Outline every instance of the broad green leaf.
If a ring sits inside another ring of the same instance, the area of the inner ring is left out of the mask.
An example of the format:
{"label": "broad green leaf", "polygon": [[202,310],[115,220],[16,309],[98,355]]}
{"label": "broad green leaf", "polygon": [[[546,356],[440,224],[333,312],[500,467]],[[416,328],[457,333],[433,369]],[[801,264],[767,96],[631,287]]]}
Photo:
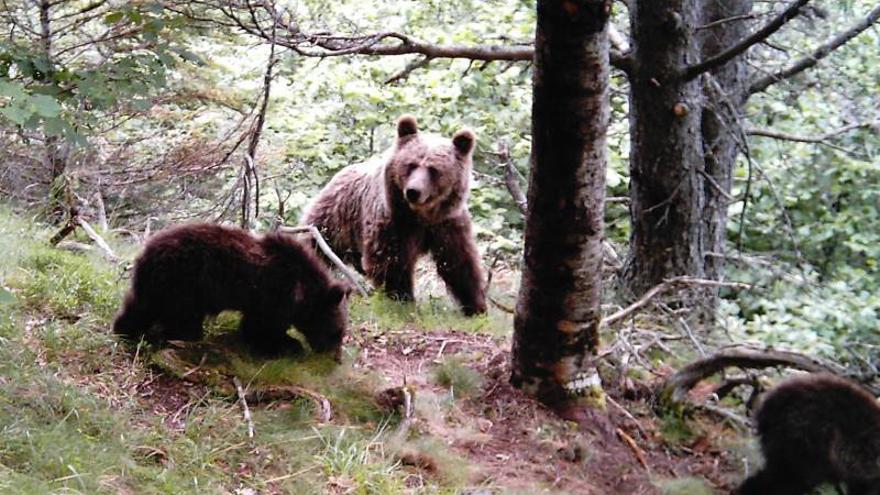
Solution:
{"label": "broad green leaf", "polygon": [[10,97],[14,100],[24,98],[27,96],[24,87],[20,84],[16,82],[0,80],[0,96]]}
{"label": "broad green leaf", "polygon": [[0,306],[8,305],[15,302],[15,298],[11,291],[4,287],[0,285]]}
{"label": "broad green leaf", "polygon": [[34,95],[31,99],[30,104],[36,114],[43,117],[50,118],[60,115],[62,108],[56,100],[50,96],[46,95]]}
{"label": "broad green leaf", "polygon": [[10,120],[19,125],[23,125],[31,117],[32,113],[26,109],[18,106],[7,106],[9,107],[0,108],[0,113]]}
{"label": "broad green leaf", "polygon": [[118,22],[124,17],[124,13],[120,12],[114,12],[107,15],[106,15],[104,19],[107,24],[113,24]]}

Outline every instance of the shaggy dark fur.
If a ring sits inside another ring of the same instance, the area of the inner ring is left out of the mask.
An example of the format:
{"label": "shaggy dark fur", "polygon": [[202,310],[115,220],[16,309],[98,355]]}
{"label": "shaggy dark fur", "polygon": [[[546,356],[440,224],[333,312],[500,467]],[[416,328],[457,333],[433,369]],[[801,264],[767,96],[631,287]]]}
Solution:
{"label": "shaggy dark fur", "polygon": [[335,176],[308,208],[302,223],[316,226],[332,247],[345,261],[355,266],[375,283],[383,286],[390,296],[403,300],[413,300],[413,274],[418,257],[430,252],[449,291],[468,315],[486,312],[485,291],[467,203],[475,137],[470,130],[459,131],[450,139],[419,133],[415,117],[405,116],[398,120],[398,140],[386,153],[367,162],[346,167]]}
{"label": "shaggy dark fur", "polygon": [[242,311],[241,336],[257,351],[272,354],[302,351],[301,345],[286,333],[291,324],[301,332],[315,351],[339,353],[346,328],[348,286],[332,279],[327,270],[311,251],[290,237],[274,232],[258,238],[243,230],[210,224],[189,224],[163,230],[150,239],[135,263],[131,290],[127,294],[124,305],[114,324],[114,331],[131,339],[144,338],[152,342],[168,339],[197,340],[203,337],[203,317],[227,310]]}
{"label": "shaggy dark fur", "polygon": [[802,495],[825,482],[846,484],[848,495],[880,494],[880,410],[874,397],[855,384],[835,376],[819,374],[791,379],[767,393],[756,415],[757,425],[766,466],[743,483],[736,493],[740,495]]}

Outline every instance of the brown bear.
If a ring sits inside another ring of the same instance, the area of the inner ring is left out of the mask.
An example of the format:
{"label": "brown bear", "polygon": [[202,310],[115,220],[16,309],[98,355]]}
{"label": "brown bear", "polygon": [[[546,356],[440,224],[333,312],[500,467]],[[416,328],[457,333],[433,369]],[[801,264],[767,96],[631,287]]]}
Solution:
{"label": "brown bear", "polygon": [[395,299],[413,300],[413,271],[419,257],[430,251],[441,278],[466,315],[486,312],[485,289],[467,205],[475,137],[471,130],[460,130],[449,139],[419,132],[416,120],[413,116],[403,116],[397,121],[397,141],[385,153],[366,162],[348,166],[335,175],[304,212],[302,223],[316,226],[335,252],[345,261],[353,265]]}
{"label": "brown bear", "polygon": [[241,310],[240,335],[254,350],[267,354],[302,351],[300,343],[286,334],[292,324],[303,334],[312,348],[318,352],[333,352],[338,360],[347,325],[347,303],[348,285],[334,280],[311,250],[289,236],[273,232],[258,238],[241,229],[211,224],[196,223],[169,228],[150,238],[134,265],[132,284],[121,311],[114,322],[114,331],[130,339],[145,339],[154,343],[165,339],[198,340],[202,338],[204,317],[226,310]]}
{"label": "brown bear", "polygon": [[765,460],[764,468],[746,480],[735,493],[742,495],[799,495],[808,493],[822,483],[845,483],[849,495],[880,493],[880,410],[874,397],[860,387],[842,378],[827,374],[817,374],[791,379],[781,384],[769,392],[762,401],[755,418]]}

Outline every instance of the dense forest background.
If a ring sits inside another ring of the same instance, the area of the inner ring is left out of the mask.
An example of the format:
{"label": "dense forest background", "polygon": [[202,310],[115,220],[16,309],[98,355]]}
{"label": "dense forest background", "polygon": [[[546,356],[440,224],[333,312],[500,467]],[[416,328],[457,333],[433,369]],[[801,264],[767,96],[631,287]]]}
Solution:
{"label": "dense forest background", "polygon": [[[334,173],[391,145],[397,116],[414,113],[424,129],[448,136],[465,125],[478,135],[470,206],[485,267],[496,277],[489,291],[494,305],[489,328],[506,335],[522,256],[523,208],[516,188],[526,189],[531,147],[532,65],[529,48],[534,42],[535,4],[523,0],[459,1],[312,1],[255,3],[231,1],[159,2],[7,0],[0,7],[0,194],[5,225],[30,232],[32,221],[54,234],[75,217],[84,219],[126,259],[150,233],[169,225],[194,219],[239,224],[259,231],[297,223],[303,208]],[[700,319],[693,356],[730,343],[747,342],[790,349],[842,364],[862,376],[876,376],[880,349],[880,74],[876,3],[865,0],[809,2],[781,30],[750,48],[744,63],[757,80],[811,56],[821,44],[863,24],[856,34],[805,70],[755,90],[729,127],[738,140],[727,214],[724,252],[706,253],[724,261],[723,281],[748,284],[748,289],[724,287],[708,321]],[[630,206],[630,87],[620,67],[611,71],[605,226],[607,240],[604,309],[609,313],[633,300],[621,279],[632,233]],[[638,323],[649,330],[689,328],[674,306],[659,304]],[[614,2],[612,49],[623,54],[628,50],[628,12],[625,2]],[[760,27],[788,6],[787,2],[755,0],[753,11],[738,20]],[[9,266],[0,271],[0,305],[9,298],[46,296],[22,290]],[[431,50],[448,46],[503,51],[494,57],[469,52],[446,54]],[[109,318],[116,294],[101,294],[100,310]],[[41,269],[39,263],[25,270],[32,275]],[[0,244],[15,252],[11,238]],[[60,470],[58,478],[76,474]]]}
{"label": "dense forest background", "polygon": [[[240,222],[243,193],[251,196],[247,224],[261,230],[278,223],[295,224],[304,205],[336,170],[385,149],[392,140],[394,119],[402,113],[415,113],[429,130],[448,135],[465,125],[479,135],[471,209],[487,260],[499,256],[515,265],[521,241],[522,215],[506,186],[500,145],[507,149],[520,181],[527,176],[530,145],[531,68],[530,62],[432,58],[420,55],[382,56],[307,56],[236,29],[234,16],[247,17],[247,9],[226,16],[209,1],[161,7],[158,3],[53,2],[51,64],[41,49],[39,2],[9,2],[2,13],[8,29],[2,56],[3,148],[0,157],[0,188],[10,201],[33,212],[58,206],[47,200],[57,194],[93,219],[103,207],[110,228],[136,235],[191,218]],[[719,307],[722,325],[735,335],[837,356],[845,349],[871,354],[877,322],[878,247],[877,70],[873,62],[879,44],[876,29],[868,29],[812,68],[752,96],[738,125],[748,135],[747,148],[739,152],[728,212],[727,277],[761,287],[728,299]],[[300,2],[283,10],[305,33],[360,35],[397,31],[437,45],[530,45],[535,15],[532,2],[387,2]],[[749,52],[748,65],[757,73],[771,73],[862,18],[871,2],[846,1],[809,6],[783,30]],[[612,75],[606,220],[608,238],[624,258],[630,233],[628,210],[628,106],[626,78]],[[257,148],[249,151],[264,96],[264,79],[271,55],[272,86]],[[758,2],[752,17],[757,23],[773,14],[778,2]],[[247,153],[253,153],[260,191],[244,171]],[[616,24],[623,27],[626,8],[619,7]]]}

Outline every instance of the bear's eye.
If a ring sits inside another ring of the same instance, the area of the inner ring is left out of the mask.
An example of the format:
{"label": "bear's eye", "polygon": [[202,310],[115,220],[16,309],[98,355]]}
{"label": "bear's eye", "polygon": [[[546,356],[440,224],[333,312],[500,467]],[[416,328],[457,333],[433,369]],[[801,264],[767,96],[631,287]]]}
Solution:
{"label": "bear's eye", "polygon": [[433,179],[437,179],[439,175],[439,171],[436,167],[432,166],[429,166],[428,168],[430,176]]}
{"label": "bear's eye", "polygon": [[418,166],[416,163],[408,163],[406,166],[406,170],[407,174],[409,174],[413,172]]}

